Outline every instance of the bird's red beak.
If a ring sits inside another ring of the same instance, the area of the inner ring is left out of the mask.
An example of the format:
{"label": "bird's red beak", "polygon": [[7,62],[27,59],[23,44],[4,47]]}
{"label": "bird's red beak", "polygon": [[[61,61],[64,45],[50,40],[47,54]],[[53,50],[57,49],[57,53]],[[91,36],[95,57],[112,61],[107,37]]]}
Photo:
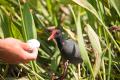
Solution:
{"label": "bird's red beak", "polygon": [[53,30],[49,38],[48,37],[48,41],[54,39],[54,38],[56,34],[56,30]]}

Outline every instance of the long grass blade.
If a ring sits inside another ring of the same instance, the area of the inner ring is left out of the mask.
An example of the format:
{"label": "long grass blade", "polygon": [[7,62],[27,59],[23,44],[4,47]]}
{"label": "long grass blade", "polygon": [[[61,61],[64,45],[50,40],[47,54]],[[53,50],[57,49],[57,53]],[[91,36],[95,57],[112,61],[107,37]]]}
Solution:
{"label": "long grass blade", "polygon": [[86,31],[90,40],[92,47],[94,51],[96,60],[95,61],[95,62],[93,69],[95,78],[98,73],[100,69],[101,63],[102,50],[101,47],[98,36],[97,35],[90,25],[88,23],[85,28]]}
{"label": "long grass blade", "polygon": [[[19,1],[20,9],[22,18],[23,30],[25,42],[26,41],[30,39],[34,39],[32,38],[37,39],[37,34],[34,21],[33,19],[32,12],[30,10],[28,3],[24,3],[24,4],[22,7]],[[31,61],[33,62],[30,62],[31,67],[33,71],[37,72],[38,70],[36,66],[37,65],[35,61]],[[37,80],[37,77],[34,78]]]}
{"label": "long grass blade", "polygon": [[26,66],[22,64],[19,64],[20,66],[24,68],[28,71],[36,76],[41,80],[46,80],[43,78],[35,72],[34,71],[30,69]]}
{"label": "long grass blade", "polygon": [[10,25],[10,19],[8,17],[8,15],[7,17],[4,13],[3,14],[1,10],[0,13],[0,20],[1,18],[0,25],[4,35],[4,38],[12,36],[11,35],[10,27],[11,23]]}
{"label": "long grass blade", "polygon": [[111,5],[114,7],[117,12],[120,18],[120,4],[119,6],[120,0],[110,0]]}
{"label": "long grass blade", "polygon": [[80,17],[80,13],[78,10],[77,18],[75,15],[73,9],[72,11],[72,7],[70,7],[71,9],[71,11],[73,15],[76,26],[77,32],[77,39],[79,46],[80,50],[80,54],[83,60],[88,67],[91,73],[93,78],[94,78],[94,76],[92,66],[89,59],[87,51],[85,47],[85,45],[82,32],[81,25]]}
{"label": "long grass blade", "polygon": [[107,27],[99,16],[97,12],[92,5],[85,0],[71,0],[74,2],[83,8],[84,8],[89,11],[94,15],[95,15],[95,16],[100,22],[101,23],[108,34],[113,42],[116,46],[119,51],[120,51],[120,47],[119,46],[115,40],[112,35],[109,31]]}

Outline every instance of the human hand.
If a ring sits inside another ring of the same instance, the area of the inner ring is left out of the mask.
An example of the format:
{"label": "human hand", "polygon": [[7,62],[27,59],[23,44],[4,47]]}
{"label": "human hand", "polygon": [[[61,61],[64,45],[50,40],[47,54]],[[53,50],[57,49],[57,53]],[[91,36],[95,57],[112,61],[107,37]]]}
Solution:
{"label": "human hand", "polygon": [[35,60],[37,58],[38,50],[37,48],[33,48],[31,49],[29,45],[27,44],[29,43],[25,43],[19,40],[12,38],[7,38],[5,39],[0,39],[0,60],[2,60],[4,62],[11,64],[26,63],[27,63],[32,60]]}

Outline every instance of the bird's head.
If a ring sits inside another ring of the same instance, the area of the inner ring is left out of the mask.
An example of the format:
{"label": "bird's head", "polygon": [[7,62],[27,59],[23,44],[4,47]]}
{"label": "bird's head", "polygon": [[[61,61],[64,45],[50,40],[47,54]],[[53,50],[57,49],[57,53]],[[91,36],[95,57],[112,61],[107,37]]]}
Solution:
{"label": "bird's head", "polygon": [[47,39],[50,40],[58,38],[61,38],[62,36],[62,32],[58,29],[51,29],[49,30],[51,34],[49,38]]}

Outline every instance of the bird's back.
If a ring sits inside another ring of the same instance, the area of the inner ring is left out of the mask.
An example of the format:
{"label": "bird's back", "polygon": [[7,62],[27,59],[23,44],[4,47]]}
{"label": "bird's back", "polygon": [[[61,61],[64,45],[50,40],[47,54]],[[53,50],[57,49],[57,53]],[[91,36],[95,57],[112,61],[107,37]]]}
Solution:
{"label": "bird's back", "polygon": [[71,39],[67,39],[69,40],[65,40],[63,48],[61,50],[61,54],[64,58],[68,60],[72,63],[75,64],[83,62],[82,61],[80,54],[79,48],[76,42]]}

